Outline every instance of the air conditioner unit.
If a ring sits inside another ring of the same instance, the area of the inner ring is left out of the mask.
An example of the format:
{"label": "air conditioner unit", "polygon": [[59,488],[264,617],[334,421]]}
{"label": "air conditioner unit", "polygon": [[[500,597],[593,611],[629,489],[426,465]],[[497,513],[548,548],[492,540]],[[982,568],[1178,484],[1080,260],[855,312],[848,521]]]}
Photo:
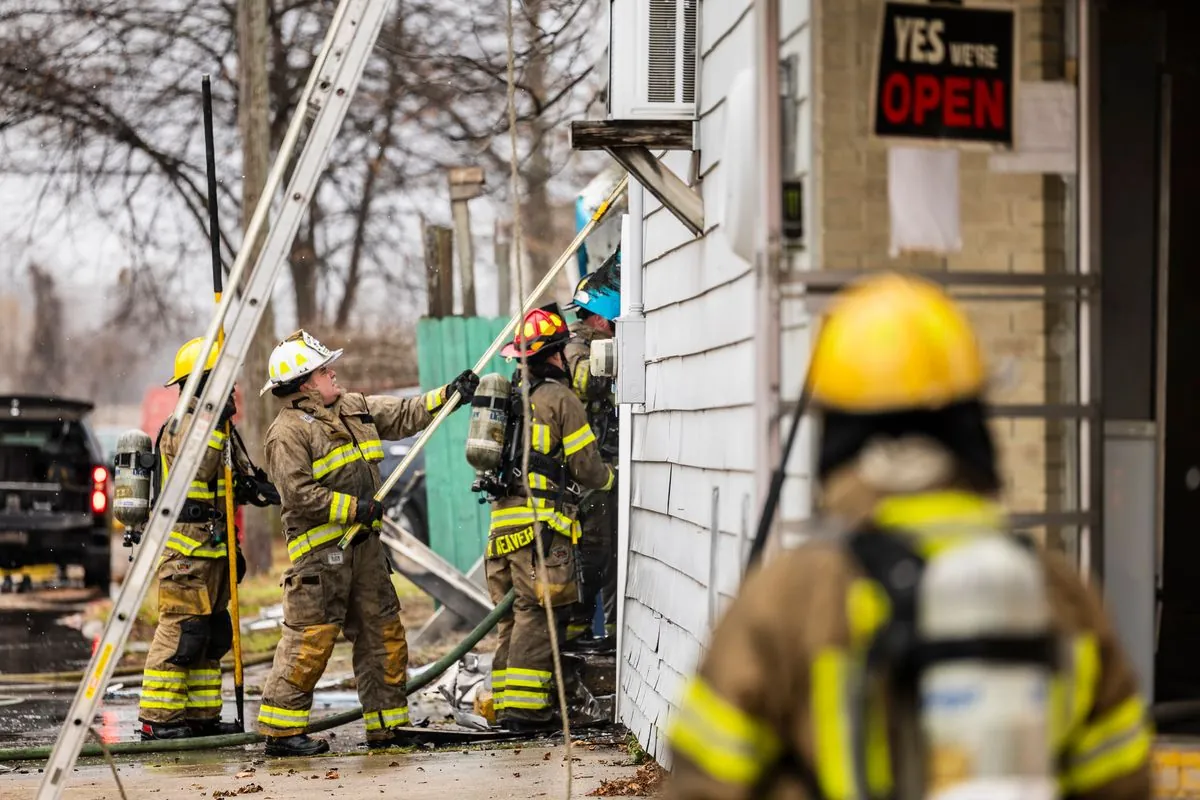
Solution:
{"label": "air conditioner unit", "polygon": [[609,117],[615,120],[690,120],[696,117],[697,46],[699,0],[610,0],[609,81]]}

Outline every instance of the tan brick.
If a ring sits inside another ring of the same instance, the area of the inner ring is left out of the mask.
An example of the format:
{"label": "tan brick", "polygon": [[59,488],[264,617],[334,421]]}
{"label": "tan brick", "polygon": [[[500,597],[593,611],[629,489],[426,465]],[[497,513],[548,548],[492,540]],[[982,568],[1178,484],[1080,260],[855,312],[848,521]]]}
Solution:
{"label": "tan brick", "polygon": [[966,241],[962,252],[951,254],[948,258],[948,266],[950,271],[973,272],[1007,272],[1010,268],[1010,256],[1007,252],[1000,250],[987,250],[974,246],[972,242]]}

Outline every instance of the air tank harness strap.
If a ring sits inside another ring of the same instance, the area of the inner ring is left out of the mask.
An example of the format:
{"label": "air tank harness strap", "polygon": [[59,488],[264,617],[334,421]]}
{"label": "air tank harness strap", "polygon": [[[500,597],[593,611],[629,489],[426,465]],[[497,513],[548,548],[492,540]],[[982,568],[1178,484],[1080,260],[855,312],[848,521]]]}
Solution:
{"label": "air tank harness strap", "polygon": [[1056,643],[1052,636],[991,636],[960,640],[922,641],[917,626],[917,604],[920,581],[926,563],[902,532],[867,528],[852,535],[848,541],[848,549],[868,577],[881,586],[890,600],[891,614],[874,638],[867,655],[868,669],[886,666],[893,680],[914,681],[924,669],[935,663],[960,660],[978,660],[1057,667],[1058,655]]}

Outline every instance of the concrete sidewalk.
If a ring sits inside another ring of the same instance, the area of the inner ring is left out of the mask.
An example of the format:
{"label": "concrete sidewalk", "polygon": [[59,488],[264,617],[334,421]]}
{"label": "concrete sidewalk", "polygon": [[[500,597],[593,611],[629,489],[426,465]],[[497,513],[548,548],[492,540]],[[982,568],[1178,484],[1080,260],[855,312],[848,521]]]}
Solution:
{"label": "concrete sidewalk", "polygon": [[[376,797],[402,797],[406,800],[495,800],[566,797],[565,748],[561,745],[536,742],[501,749],[410,753],[384,753],[289,759],[264,759],[260,752],[147,755],[136,761],[118,759],[119,774],[129,800],[178,800],[246,796],[255,800],[302,800],[334,798],[365,800]],[[606,745],[577,744],[573,747],[574,769],[572,797],[584,797],[603,781],[632,777],[636,771],[624,749]],[[108,764],[91,759],[76,769],[63,793],[66,800],[122,800]],[[32,798],[41,777],[36,765],[22,764],[15,773],[0,773],[0,799]]]}

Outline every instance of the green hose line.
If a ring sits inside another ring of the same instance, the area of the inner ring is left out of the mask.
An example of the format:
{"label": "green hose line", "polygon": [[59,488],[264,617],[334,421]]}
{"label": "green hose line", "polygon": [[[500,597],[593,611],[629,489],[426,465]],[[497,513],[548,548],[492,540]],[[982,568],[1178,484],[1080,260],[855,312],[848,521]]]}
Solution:
{"label": "green hose line", "polygon": [[[168,740],[158,740],[115,743],[107,746],[108,752],[114,755],[194,751],[249,745],[263,741],[264,737],[255,733],[226,734],[227,735]],[[516,594],[511,589],[498,605],[449,653],[424,670],[407,688],[410,695],[424,688],[437,679],[490,632],[511,608]],[[323,732],[361,719],[362,707],[356,708],[317,720],[307,728],[309,732]],[[0,762],[48,759],[53,749],[50,745],[38,747],[0,749]],[[102,756],[104,751],[98,744],[85,744],[81,751],[80,756]]]}

